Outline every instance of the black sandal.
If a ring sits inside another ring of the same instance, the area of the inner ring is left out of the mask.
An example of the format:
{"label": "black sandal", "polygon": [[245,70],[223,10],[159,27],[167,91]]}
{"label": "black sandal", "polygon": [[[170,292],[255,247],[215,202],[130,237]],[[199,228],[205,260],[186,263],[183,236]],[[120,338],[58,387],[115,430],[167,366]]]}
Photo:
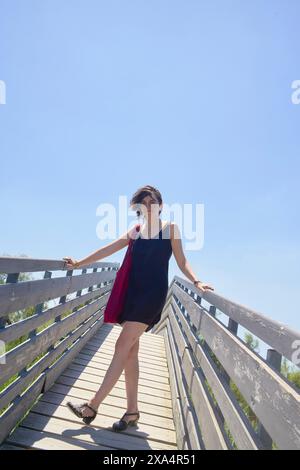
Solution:
{"label": "black sandal", "polygon": [[[95,418],[98,412],[97,410],[92,407],[86,402],[79,405],[75,405],[70,402],[67,402],[66,404],[67,406],[77,417],[82,418],[83,422],[86,424],[90,424]],[[94,414],[91,416],[84,416],[82,412],[82,408],[85,407],[86,407],[90,409]]]}
{"label": "black sandal", "polygon": [[[130,413],[126,412],[118,422],[113,423],[112,429],[117,432],[125,430],[128,426],[132,426],[136,424],[137,423],[140,416],[140,413],[138,412]],[[127,421],[123,419],[126,415],[137,415],[137,417],[136,419]]]}

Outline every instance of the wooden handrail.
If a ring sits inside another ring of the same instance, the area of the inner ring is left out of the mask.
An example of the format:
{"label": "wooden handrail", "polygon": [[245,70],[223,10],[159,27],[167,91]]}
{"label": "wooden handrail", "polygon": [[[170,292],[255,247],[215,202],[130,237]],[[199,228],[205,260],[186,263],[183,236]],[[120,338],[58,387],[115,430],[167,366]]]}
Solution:
{"label": "wooden handrail", "polygon": [[[261,449],[270,448],[274,445],[283,449],[300,449],[300,399],[299,390],[280,373],[281,356],[293,361],[293,344],[300,339],[299,333],[254,311],[223,298],[212,291],[202,292],[190,282],[175,276],[169,288],[167,298],[160,322],[155,325],[152,332],[164,335],[169,351],[168,357],[169,369],[176,372],[169,375],[173,392],[176,397],[173,401],[173,410],[177,420],[178,448],[189,448],[228,449],[234,447],[241,449]],[[265,341],[270,347],[266,359],[262,358],[245,343],[238,335],[239,324],[244,326],[251,333]],[[241,407],[235,390],[241,394],[258,420],[258,428],[254,429]],[[227,326],[218,319],[217,310],[228,316]],[[202,306],[204,300],[208,307]]]}
{"label": "wooden handrail", "polygon": [[[0,412],[0,443],[4,439],[36,401],[40,394],[48,390],[58,377],[103,323],[103,310],[109,297],[119,264],[99,262],[84,267],[79,275],[69,269],[64,276],[51,277],[53,271],[64,271],[64,262],[60,260],[46,260],[23,258],[0,257],[0,273],[7,274],[6,283],[0,286],[0,343],[5,350],[0,358]],[[36,273],[44,272],[44,278],[18,282],[21,273]],[[16,322],[10,322],[10,315],[20,310],[27,310],[29,315]],[[48,302],[55,303],[49,307]],[[87,272],[90,268],[93,272]]]}

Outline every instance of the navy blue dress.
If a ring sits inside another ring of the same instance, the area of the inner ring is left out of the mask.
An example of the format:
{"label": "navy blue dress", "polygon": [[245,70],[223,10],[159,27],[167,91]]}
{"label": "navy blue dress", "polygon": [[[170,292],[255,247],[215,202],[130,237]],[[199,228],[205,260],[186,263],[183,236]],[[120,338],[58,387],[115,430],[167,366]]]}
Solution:
{"label": "navy blue dress", "polygon": [[[129,282],[123,309],[117,322],[121,324],[125,321],[137,321],[148,324],[146,332],[150,330],[154,325],[160,321],[162,311],[166,300],[168,289],[168,276],[169,260],[172,254],[172,248],[170,234],[170,223],[169,222],[152,238],[144,238],[140,232],[133,243],[132,256],[132,264],[129,276]],[[160,227],[162,227],[162,223],[160,219]]]}

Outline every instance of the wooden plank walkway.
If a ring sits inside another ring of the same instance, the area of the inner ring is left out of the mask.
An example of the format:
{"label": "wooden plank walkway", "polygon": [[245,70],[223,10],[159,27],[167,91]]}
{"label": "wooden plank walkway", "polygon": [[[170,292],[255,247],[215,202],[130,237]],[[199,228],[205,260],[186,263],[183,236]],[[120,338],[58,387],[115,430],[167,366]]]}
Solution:
{"label": "wooden plank walkway", "polygon": [[131,427],[120,433],[112,432],[111,425],[122,416],[126,409],[126,400],[124,372],[109,394],[99,407],[99,414],[89,427],[68,410],[66,403],[69,399],[77,403],[83,400],[88,400],[98,388],[112,359],[115,342],[122,328],[118,325],[103,324],[96,334],[83,348],[74,360],[47,392],[43,394],[22,422],[0,447],[4,450],[12,447],[20,449],[49,449],[132,450],[147,449],[159,450],[164,449],[177,450],[176,435],[173,417],[170,385],[164,337],[150,332],[144,333],[140,339],[139,362],[140,366],[138,406],[140,411],[140,418],[137,427]]}

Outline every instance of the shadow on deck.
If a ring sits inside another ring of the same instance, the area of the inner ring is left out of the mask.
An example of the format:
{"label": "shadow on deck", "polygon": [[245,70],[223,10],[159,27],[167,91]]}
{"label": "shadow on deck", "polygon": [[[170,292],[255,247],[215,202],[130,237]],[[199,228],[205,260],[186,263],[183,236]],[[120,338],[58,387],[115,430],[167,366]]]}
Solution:
{"label": "shadow on deck", "polygon": [[66,402],[70,400],[78,403],[83,400],[88,400],[99,387],[113,356],[115,342],[121,330],[121,326],[104,324],[95,335],[84,347],[73,361],[52,386],[33,407],[21,424],[7,439],[2,448],[11,448],[11,445],[23,448],[44,449],[89,449],[94,450],[159,449],[177,449],[169,381],[169,376],[164,341],[163,337],[149,333],[144,333],[140,339],[139,361],[140,367],[139,390],[139,402],[140,418],[137,426],[129,427],[121,433],[117,433],[111,430],[112,423],[120,418],[126,410],[126,399],[124,375],[124,370],[117,383],[99,407],[99,414],[90,426],[84,425],[81,420],[72,414],[66,406]]}

